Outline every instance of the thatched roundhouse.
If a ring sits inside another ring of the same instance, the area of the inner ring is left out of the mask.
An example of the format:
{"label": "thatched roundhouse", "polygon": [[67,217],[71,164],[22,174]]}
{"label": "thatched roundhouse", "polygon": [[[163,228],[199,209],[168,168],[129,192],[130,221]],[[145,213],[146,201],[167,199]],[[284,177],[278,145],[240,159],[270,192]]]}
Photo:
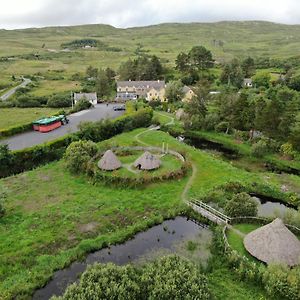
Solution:
{"label": "thatched roundhouse", "polygon": [[135,167],[142,170],[153,170],[159,168],[161,164],[161,161],[154,155],[147,151],[145,153],[134,162],[134,167]]}
{"label": "thatched roundhouse", "polygon": [[98,167],[103,170],[110,171],[118,169],[122,166],[121,163],[117,157],[111,150],[107,150],[104,154],[101,159],[98,163]]}
{"label": "thatched roundhouse", "polygon": [[282,263],[291,266],[300,265],[300,242],[298,238],[285,226],[281,219],[277,218],[274,221],[251,232],[244,238],[244,245],[248,252],[259,260],[264,262],[268,264],[273,263]]}

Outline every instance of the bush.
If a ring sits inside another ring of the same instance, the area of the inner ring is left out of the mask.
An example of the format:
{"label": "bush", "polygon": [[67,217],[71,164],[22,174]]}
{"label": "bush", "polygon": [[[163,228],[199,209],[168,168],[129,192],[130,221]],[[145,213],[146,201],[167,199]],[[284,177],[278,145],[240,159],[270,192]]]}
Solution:
{"label": "bush", "polygon": [[111,264],[104,265],[96,264],[88,269],[82,276],[79,283],[71,285],[62,297],[54,297],[53,300],[90,299],[130,299],[134,300],[147,299],[158,299],[163,300],[176,299],[197,299],[202,300],[211,299],[211,295],[206,278],[194,264],[177,256],[169,256],[158,260],[153,263],[149,263],[143,268],[138,268],[131,265],[123,266],[118,266]]}
{"label": "bush", "polygon": [[38,107],[42,106],[42,105],[45,101],[45,99],[44,98],[29,96],[31,95],[22,95],[18,97],[17,97],[15,101],[15,105],[16,107],[25,108],[34,107]]}
{"label": "bush", "polygon": [[293,145],[289,143],[284,143],[286,144],[282,144],[280,148],[280,153],[284,155],[286,157],[292,159],[294,158],[296,154],[293,148]]}
{"label": "bush", "polygon": [[229,123],[224,121],[221,122],[215,126],[215,130],[218,132],[227,132],[229,127]]}
{"label": "bush", "polygon": [[267,154],[269,150],[268,151],[268,146],[266,142],[263,140],[259,140],[258,142],[253,144],[251,148],[251,151],[252,155],[258,158],[260,158]]}
{"label": "bush", "polygon": [[263,282],[266,290],[269,295],[273,298],[296,300],[300,298],[300,268],[298,267],[291,270],[284,266],[276,265],[270,265],[266,270],[263,275]]}
{"label": "bush", "polygon": [[79,99],[81,100],[78,100],[76,104],[72,110],[72,113],[87,109],[91,108],[92,106],[92,105],[88,100],[84,99]]}
{"label": "bush", "polygon": [[148,264],[145,268],[141,277],[141,284],[144,289],[143,295],[147,295],[146,299],[153,299],[167,300],[171,299],[175,300],[188,299],[211,299],[211,295],[206,278],[193,263],[181,258],[177,256],[171,256],[167,257],[164,257],[151,264]]}
{"label": "bush", "polygon": [[66,300],[81,299],[104,299],[102,300],[111,299],[139,299],[140,292],[139,279],[139,274],[135,268],[131,265],[123,266],[117,266],[111,263],[106,265],[95,264],[94,266],[88,268],[87,270],[82,276],[79,284],[74,284],[69,287],[63,297],[53,298],[51,299],[62,299]]}
{"label": "bush", "polygon": [[72,105],[72,101],[69,94],[55,94],[57,95],[53,95],[48,99],[47,104],[47,106],[53,108],[58,108],[69,107]]}
{"label": "bush", "polygon": [[66,164],[67,169],[73,173],[85,172],[87,168],[87,165],[89,161],[92,157],[96,155],[97,151],[97,147],[95,143],[91,141],[78,141],[71,143],[68,147],[64,156],[64,157]]}
{"label": "bush", "polygon": [[231,217],[252,216],[257,216],[257,204],[254,199],[253,199],[246,193],[242,192],[242,193],[237,194],[226,204],[225,209],[226,214],[230,216]]}

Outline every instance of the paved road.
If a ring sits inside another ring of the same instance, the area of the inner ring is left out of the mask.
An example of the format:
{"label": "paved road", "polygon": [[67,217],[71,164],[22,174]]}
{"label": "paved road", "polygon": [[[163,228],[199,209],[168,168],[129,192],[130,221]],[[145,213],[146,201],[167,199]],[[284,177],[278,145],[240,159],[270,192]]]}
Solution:
{"label": "paved road", "polygon": [[62,126],[59,128],[47,133],[41,133],[36,131],[32,131],[16,135],[0,141],[0,143],[4,144],[8,144],[11,150],[18,150],[29,147],[49,141],[73,132],[77,132],[79,123],[83,121],[96,121],[109,118],[113,119],[123,114],[123,111],[113,111],[113,104],[109,104],[107,107],[106,104],[97,104],[94,108],[73,114],[68,117],[70,121],[69,124]]}
{"label": "paved road", "polygon": [[0,99],[4,101],[8,99],[10,97],[16,92],[18,88],[24,87],[30,83],[31,83],[31,80],[26,78],[23,78],[23,82],[19,85],[10,90],[1,96]]}

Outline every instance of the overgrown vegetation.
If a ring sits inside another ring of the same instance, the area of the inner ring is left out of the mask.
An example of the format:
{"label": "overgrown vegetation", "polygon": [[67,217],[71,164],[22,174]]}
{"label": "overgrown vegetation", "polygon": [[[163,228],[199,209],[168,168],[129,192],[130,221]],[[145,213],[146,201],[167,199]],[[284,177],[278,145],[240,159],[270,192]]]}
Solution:
{"label": "overgrown vegetation", "polygon": [[65,300],[77,298],[81,298],[85,299],[88,294],[88,298],[106,299],[159,299],[166,300],[170,299],[181,300],[184,294],[184,299],[193,299],[206,300],[211,299],[211,292],[208,286],[207,278],[200,272],[199,268],[191,262],[177,256],[166,256],[152,263],[148,263],[142,268],[137,268],[130,265],[120,267],[112,264],[102,265],[95,265],[87,270],[82,276],[79,284],[75,284],[69,287],[63,297],[54,297],[53,300]]}

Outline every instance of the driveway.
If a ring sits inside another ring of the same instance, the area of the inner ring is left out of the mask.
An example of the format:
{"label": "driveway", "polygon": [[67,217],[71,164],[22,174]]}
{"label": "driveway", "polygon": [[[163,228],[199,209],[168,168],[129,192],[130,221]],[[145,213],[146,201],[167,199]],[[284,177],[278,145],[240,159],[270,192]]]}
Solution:
{"label": "driveway", "polygon": [[19,85],[10,90],[1,96],[0,95],[0,100],[6,101],[4,100],[6,100],[10,97],[16,92],[18,88],[25,87],[30,83],[31,83],[31,80],[26,78],[23,78],[23,82]]}
{"label": "driveway", "polygon": [[36,131],[32,131],[16,135],[0,141],[1,144],[8,144],[10,150],[18,150],[40,144],[74,132],[78,131],[78,126],[80,122],[85,121],[96,121],[104,119],[113,119],[123,114],[125,111],[113,111],[113,104],[105,105],[107,104],[97,104],[94,108],[76,113],[69,116],[68,117],[70,121],[69,124],[62,126],[59,128],[47,133],[41,133]]}

